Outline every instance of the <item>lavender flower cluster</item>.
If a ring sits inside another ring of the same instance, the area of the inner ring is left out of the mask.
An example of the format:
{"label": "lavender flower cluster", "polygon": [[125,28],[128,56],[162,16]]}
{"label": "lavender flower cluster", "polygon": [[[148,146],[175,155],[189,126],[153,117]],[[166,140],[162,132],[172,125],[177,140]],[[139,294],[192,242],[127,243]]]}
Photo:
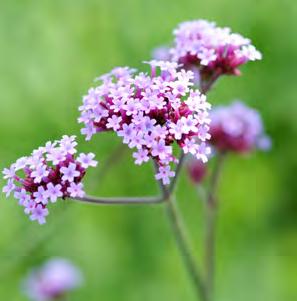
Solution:
{"label": "lavender flower cluster", "polygon": [[60,300],[60,298],[63,298],[66,293],[74,289],[80,285],[82,281],[82,277],[81,273],[76,266],[75,266],[68,260],[61,258],[55,258],[47,261],[44,265],[37,269],[32,270],[28,276],[25,280],[23,284],[24,293],[33,301],[41,301]]}
{"label": "lavender flower cluster", "polygon": [[247,106],[243,103],[239,101],[235,101],[228,106],[218,106],[211,111],[211,123],[210,132],[212,137],[211,142],[218,151],[231,151],[241,153],[245,153],[257,148],[265,150],[270,148],[271,141],[264,132],[262,119],[259,112]]}
{"label": "lavender flower cluster", "polygon": [[29,215],[31,220],[36,220],[41,224],[45,223],[48,212],[47,203],[55,203],[58,198],[77,197],[83,197],[84,194],[83,185],[81,181],[85,174],[86,169],[90,166],[96,167],[97,163],[94,159],[95,154],[91,153],[86,154],[81,153],[75,158],[77,143],[74,136],[68,136],[64,135],[60,141],[48,142],[43,146],[33,151],[31,155],[27,157],[22,157],[15,162],[10,167],[3,170],[4,179],[7,179],[7,185],[2,188],[7,197],[14,192],[14,197],[19,201],[19,205],[24,206],[24,212]]}
{"label": "lavender flower cluster", "polygon": [[[266,151],[271,148],[271,139],[265,133],[262,119],[258,111],[245,105],[242,101],[235,101],[229,105],[214,107],[210,113],[211,122],[210,125],[210,130],[211,138],[209,142],[213,147],[216,153],[217,152],[223,153],[230,152],[242,154],[243,153],[248,153],[256,149]],[[194,183],[199,184],[204,178],[207,173],[207,166],[194,158],[188,160],[187,168],[189,176]]]}
{"label": "lavender flower cluster", "polygon": [[171,170],[170,163],[176,163],[177,159],[173,156],[173,142],[177,143],[185,153],[191,153],[205,163],[210,150],[204,142],[210,138],[208,131],[210,120],[208,116],[210,104],[206,101],[206,97],[197,90],[192,88],[193,72],[183,70],[177,71],[178,64],[161,61],[150,61],[151,75],[144,73],[134,74],[135,70],[127,68],[115,68],[111,72],[100,77],[101,84],[95,88],[91,88],[83,100],[83,104],[79,109],[81,113],[78,121],[85,125],[81,131],[88,141],[97,132],[110,130],[115,132],[129,147],[134,149],[135,164],[139,165],[147,161],[151,158],[158,164],[159,168],[158,172],[155,176],[157,180],[162,180],[163,184],[168,184],[175,173]]}
{"label": "lavender flower cluster", "polygon": [[238,75],[239,73],[238,67],[248,61],[261,60],[261,53],[252,45],[250,40],[236,33],[232,33],[230,28],[226,27],[222,28],[216,26],[216,23],[203,20],[196,20],[181,23],[174,31],[175,43],[170,52],[172,56],[172,60],[181,63],[185,66],[191,66],[196,65],[200,67],[202,75],[210,75],[214,72],[218,72],[221,74],[231,74]]}

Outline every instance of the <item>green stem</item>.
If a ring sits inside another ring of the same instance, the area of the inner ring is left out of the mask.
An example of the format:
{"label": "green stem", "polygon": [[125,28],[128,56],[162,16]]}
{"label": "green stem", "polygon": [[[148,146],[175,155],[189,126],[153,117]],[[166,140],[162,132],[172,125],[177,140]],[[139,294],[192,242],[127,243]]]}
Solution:
{"label": "green stem", "polygon": [[218,209],[218,201],[216,197],[216,191],[224,157],[224,153],[219,153],[217,159],[210,181],[209,191],[208,192],[206,202],[206,223],[205,246],[205,262],[206,282],[206,286],[207,296],[209,301],[213,299],[214,291],[215,260],[216,238],[217,213]]}
{"label": "green stem", "polygon": [[206,94],[207,94],[207,92],[211,89],[214,84],[222,74],[220,71],[218,71],[213,74],[211,78],[204,82],[202,80],[200,89],[201,93]]}
{"label": "green stem", "polygon": [[169,188],[169,192],[172,194],[174,191],[178,178],[180,173],[186,156],[182,149],[179,159],[178,164],[175,171],[175,175],[170,184]]}
{"label": "green stem", "polygon": [[186,268],[190,276],[195,288],[196,294],[199,300],[204,301],[208,301],[206,292],[202,278],[199,272],[193,255],[185,233],[183,225],[181,219],[175,206],[175,199],[171,195],[166,201],[166,209],[172,231]]}
{"label": "green stem", "polygon": [[161,203],[165,200],[163,196],[149,197],[101,197],[86,196],[79,198],[80,197],[73,198],[69,198],[72,200],[86,203],[90,203],[98,205],[127,205],[148,204],[156,204]]}
{"label": "green stem", "polygon": [[98,179],[104,178],[108,172],[117,162],[121,160],[127,150],[127,146],[121,143],[119,144],[118,144],[114,150],[112,150],[110,155],[105,161],[99,170],[98,176],[97,174]]}

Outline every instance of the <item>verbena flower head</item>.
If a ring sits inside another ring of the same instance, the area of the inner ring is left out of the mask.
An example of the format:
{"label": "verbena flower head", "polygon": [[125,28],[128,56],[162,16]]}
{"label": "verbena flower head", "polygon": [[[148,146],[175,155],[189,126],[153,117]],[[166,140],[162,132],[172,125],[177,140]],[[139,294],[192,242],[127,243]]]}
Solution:
{"label": "verbena flower head", "polygon": [[26,295],[33,301],[44,301],[57,300],[62,297],[68,292],[72,290],[81,285],[82,280],[82,276],[78,268],[74,266],[71,262],[65,259],[60,258],[56,258],[48,261],[42,266],[38,269],[33,269],[25,280],[23,284]]}
{"label": "verbena flower head", "polygon": [[242,153],[248,152],[256,148],[264,149],[269,149],[271,143],[269,137],[264,134],[263,123],[260,115],[255,109],[250,108],[240,101],[234,101],[231,105],[225,106],[218,106],[211,111],[211,123],[210,127],[211,139],[211,143],[220,151],[232,151]]}
{"label": "verbena flower head", "polygon": [[81,153],[77,156],[75,136],[68,136],[64,135],[60,141],[48,142],[43,146],[33,151],[30,156],[20,158],[8,168],[3,169],[4,180],[7,179],[7,185],[2,188],[7,197],[13,192],[15,198],[19,201],[19,205],[23,206],[26,214],[28,214],[31,220],[36,220],[41,224],[45,223],[48,212],[47,204],[56,202],[58,198],[77,197],[82,197],[84,194],[83,185],[81,182],[85,174],[86,170],[89,166],[96,166],[97,164],[92,153],[86,154]]}
{"label": "verbena flower head", "polygon": [[205,177],[207,173],[207,165],[193,157],[190,157],[187,163],[187,168],[188,174],[190,178],[194,184],[200,184],[203,180]]}
{"label": "verbena flower head", "polygon": [[217,26],[215,22],[209,22],[205,20],[196,20],[180,23],[173,33],[175,37],[174,46],[170,51],[172,56],[171,60],[175,61],[183,65],[186,69],[198,69],[202,80],[217,76],[224,74],[236,75],[240,74],[238,67],[250,61],[260,60],[262,56],[260,52],[252,45],[250,40],[236,33],[232,33],[230,28],[226,27],[222,28]]}
{"label": "verbena flower head", "polygon": [[159,166],[159,171],[156,175],[157,180],[162,180],[164,184],[169,184],[170,178],[174,176],[174,172],[170,169],[170,164],[178,162],[173,154],[173,145],[175,141],[185,153],[191,153],[201,160],[205,162],[210,149],[205,145],[205,141],[210,138],[208,132],[210,119],[207,117],[210,106],[205,97],[197,90],[192,88],[192,72],[183,70],[177,71],[177,63],[158,61],[152,61],[148,63],[151,68],[151,74],[143,73],[137,73],[133,70],[126,67],[113,69],[110,73],[104,75],[99,78],[101,82],[97,87],[91,88],[83,99],[83,104],[79,109],[81,113],[78,121],[85,125],[81,131],[88,141],[97,132],[110,130],[115,132],[129,147],[135,150],[133,156],[137,165],[147,162],[151,158],[155,160]]}

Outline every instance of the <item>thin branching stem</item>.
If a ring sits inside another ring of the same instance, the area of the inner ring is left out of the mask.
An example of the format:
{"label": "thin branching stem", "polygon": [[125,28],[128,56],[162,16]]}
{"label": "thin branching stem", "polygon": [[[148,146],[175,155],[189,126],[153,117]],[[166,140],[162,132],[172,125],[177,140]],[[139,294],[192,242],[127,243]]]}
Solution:
{"label": "thin branching stem", "polygon": [[83,196],[85,197],[77,198],[71,198],[72,200],[85,203],[90,203],[98,205],[128,205],[147,204],[156,204],[164,202],[164,200],[163,196],[151,197],[118,197],[120,198],[112,197],[103,197]]}
{"label": "thin branching stem", "polygon": [[179,161],[175,171],[175,175],[172,180],[169,188],[169,192],[172,193],[173,193],[174,190],[179,176],[181,170],[184,162],[184,160],[186,156],[184,152],[182,150],[179,158]]}
{"label": "thin branching stem", "polygon": [[[204,301],[208,301],[206,292],[203,281],[198,268],[191,248],[186,235],[182,221],[175,204],[175,197],[173,196],[173,192],[174,186],[167,187],[160,180],[159,182],[160,189],[163,195],[163,202],[165,203],[167,216],[168,216],[170,227],[175,239],[178,248],[183,260],[185,266],[192,281],[194,285],[198,300]],[[183,163],[184,155],[182,152],[174,180],[178,175]],[[158,164],[154,160],[154,166],[157,172],[158,168]]]}
{"label": "thin branching stem", "polygon": [[208,301],[206,291],[202,277],[199,270],[191,248],[186,234],[184,228],[182,221],[175,204],[175,198],[171,195],[166,201],[166,210],[168,217],[171,229],[175,239],[178,248],[185,266],[191,279],[193,283],[198,300],[204,301]]}

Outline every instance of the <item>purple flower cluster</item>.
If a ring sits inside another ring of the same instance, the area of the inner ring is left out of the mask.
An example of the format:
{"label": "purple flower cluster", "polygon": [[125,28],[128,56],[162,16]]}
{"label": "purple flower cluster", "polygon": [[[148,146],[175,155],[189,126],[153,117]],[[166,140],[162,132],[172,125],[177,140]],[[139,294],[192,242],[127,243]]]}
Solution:
{"label": "purple flower cluster", "polygon": [[75,136],[68,136],[64,135],[60,141],[48,142],[44,146],[34,150],[30,156],[20,158],[8,168],[3,169],[4,180],[7,179],[7,185],[2,188],[7,197],[14,192],[14,196],[24,208],[25,213],[29,215],[31,220],[36,220],[41,224],[45,223],[45,218],[48,214],[47,204],[56,202],[58,198],[77,197],[82,197],[84,194],[83,185],[81,181],[85,174],[86,169],[90,166],[96,167],[97,163],[94,159],[95,155],[92,153],[87,154],[81,153],[75,158],[76,152],[77,154]]}
{"label": "purple flower cluster", "polygon": [[65,259],[59,258],[55,258],[48,261],[42,266],[38,269],[34,269],[28,276],[25,280],[23,284],[25,294],[33,301],[44,301],[57,300],[61,298],[68,292],[74,289],[80,285],[82,281],[82,276],[80,272],[72,263]]}
{"label": "purple flower cluster", "polygon": [[170,51],[170,60],[175,61],[184,66],[187,70],[191,70],[199,75],[202,80],[206,80],[223,74],[240,75],[238,68],[239,66],[249,61],[260,60],[262,56],[260,52],[252,45],[250,40],[236,33],[232,33],[230,28],[224,27],[225,28],[217,27],[215,23],[204,20],[195,20],[181,23],[173,32],[175,39],[173,47],[167,52],[166,48],[162,47],[155,50],[153,55],[166,57]]}
{"label": "purple flower cluster", "polygon": [[187,163],[187,168],[188,174],[190,178],[194,184],[200,184],[203,180],[207,174],[207,165],[202,162],[198,160],[193,157],[190,157]]}
{"label": "purple flower cluster", "polygon": [[264,134],[263,123],[260,114],[255,110],[246,106],[244,103],[237,101],[228,106],[219,106],[213,109],[210,115],[212,120],[210,125],[211,141],[215,148],[221,151],[231,151],[241,153],[245,153],[257,148],[265,150],[270,148],[270,139]]}
{"label": "purple flower cluster", "polygon": [[150,61],[151,75],[144,73],[132,74],[136,71],[126,67],[113,69],[110,73],[100,77],[101,82],[99,86],[90,89],[83,100],[83,104],[79,109],[81,113],[78,121],[85,125],[81,131],[88,140],[97,132],[112,130],[131,148],[135,149],[133,156],[136,164],[140,165],[152,158],[159,165],[159,170],[155,177],[166,185],[175,174],[171,169],[170,164],[178,162],[173,154],[173,142],[177,143],[185,153],[190,153],[205,162],[210,151],[204,142],[211,137],[208,133],[210,120],[207,115],[210,106],[205,97],[199,91],[192,88],[193,72],[183,70],[177,71],[178,65],[174,63],[159,61]]}

